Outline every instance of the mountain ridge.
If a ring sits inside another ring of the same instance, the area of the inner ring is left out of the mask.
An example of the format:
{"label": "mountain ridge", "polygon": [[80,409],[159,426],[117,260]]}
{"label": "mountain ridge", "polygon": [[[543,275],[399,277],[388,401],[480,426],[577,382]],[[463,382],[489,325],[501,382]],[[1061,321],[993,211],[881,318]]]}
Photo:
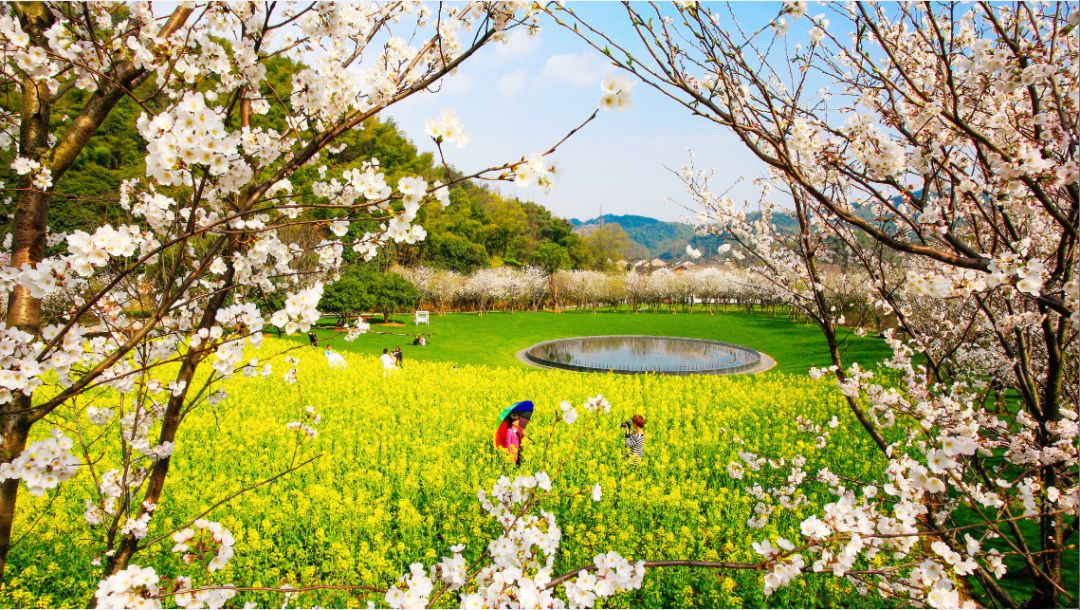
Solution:
{"label": "mountain ridge", "polygon": [[[708,256],[715,255],[718,248],[729,240],[727,236],[714,234],[704,235],[696,234],[693,226],[685,222],[673,221],[665,221],[646,216],[631,214],[606,214],[586,220],[571,217],[570,222],[576,233],[585,234],[601,223],[619,225],[628,234],[632,241],[649,253],[649,257],[668,261],[687,259],[686,250],[687,245],[691,245]],[[784,213],[774,213],[773,220],[781,230],[793,229],[797,224],[794,219]],[[751,212],[748,216],[752,219],[761,213]]]}

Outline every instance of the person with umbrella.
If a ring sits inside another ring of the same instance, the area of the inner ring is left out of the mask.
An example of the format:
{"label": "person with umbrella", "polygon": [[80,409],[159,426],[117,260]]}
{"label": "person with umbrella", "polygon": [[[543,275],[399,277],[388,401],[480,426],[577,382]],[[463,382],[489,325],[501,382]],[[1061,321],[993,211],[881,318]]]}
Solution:
{"label": "person with umbrella", "polygon": [[515,464],[520,466],[522,457],[521,445],[524,438],[524,429],[532,415],[533,405],[532,401],[522,401],[505,408],[500,417],[500,423],[495,433],[494,443],[496,447],[508,451]]}
{"label": "person with umbrella", "polygon": [[519,415],[513,414],[508,419],[509,425],[506,430],[506,435],[505,442],[508,449],[517,466],[520,466],[522,453],[521,450],[521,444],[524,434],[521,424],[521,419]]}

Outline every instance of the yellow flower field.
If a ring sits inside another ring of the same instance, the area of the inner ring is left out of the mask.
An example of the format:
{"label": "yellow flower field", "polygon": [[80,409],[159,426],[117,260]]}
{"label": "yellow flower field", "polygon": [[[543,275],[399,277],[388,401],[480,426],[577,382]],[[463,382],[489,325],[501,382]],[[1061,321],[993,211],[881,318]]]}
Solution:
{"label": "yellow flower field", "polygon": [[[347,370],[330,369],[320,350],[303,348],[296,386],[282,380],[286,365],[278,359],[270,379],[235,377],[224,384],[229,396],[221,405],[195,410],[181,428],[163,505],[150,523],[149,541],[172,530],[232,493],[318,455],[313,463],[212,510],[207,518],[220,522],[236,536],[235,557],[213,582],[249,586],[340,584],[391,585],[414,561],[434,562],[454,544],[467,543],[466,559],[476,560],[496,526],[480,509],[475,492],[518,470],[491,448],[500,409],[518,400],[534,400],[537,411],[527,433],[522,471],[560,472],[546,507],[557,515],[564,536],[557,572],[589,563],[595,554],[612,549],[630,558],[758,561],[750,542],[781,535],[794,539],[801,520],[829,497],[824,488],[796,510],[778,509],[760,531],[747,526],[756,502],[726,470],[739,450],[774,458],[804,455],[809,477],[825,464],[840,474],[859,475],[877,458],[844,409],[839,392],[828,382],[775,374],[746,377],[617,376],[412,362],[386,380],[377,358],[346,353]],[[79,476],[41,498],[22,493],[7,585],[0,592],[0,606],[83,606],[89,600],[101,571],[90,564],[102,546],[90,538],[81,515],[92,488],[83,468]],[[679,568],[650,570],[642,590],[618,595],[606,603],[613,606],[864,606],[875,603],[832,577],[812,576],[765,599],[760,574]],[[637,412],[647,418],[645,460],[637,467],[623,461],[620,423]],[[319,591],[292,600],[292,605],[337,607],[384,603],[380,597],[340,591]],[[170,576],[184,571],[167,540],[141,552],[135,561]],[[582,412],[575,424],[556,423],[561,399],[578,405],[600,392],[612,403],[611,414]],[[841,420],[825,450],[815,449],[814,435],[797,431],[797,415],[822,425],[835,415]],[[314,440],[285,426],[303,419],[307,404],[323,417]],[[281,607],[281,593],[241,593],[233,601]],[[296,345],[268,338],[263,349],[268,355]],[[598,504],[579,492],[600,482],[604,496]],[[74,421],[57,418],[52,426],[72,428]],[[78,421],[84,432],[93,428],[83,414]],[[456,597],[439,601],[456,607]]]}

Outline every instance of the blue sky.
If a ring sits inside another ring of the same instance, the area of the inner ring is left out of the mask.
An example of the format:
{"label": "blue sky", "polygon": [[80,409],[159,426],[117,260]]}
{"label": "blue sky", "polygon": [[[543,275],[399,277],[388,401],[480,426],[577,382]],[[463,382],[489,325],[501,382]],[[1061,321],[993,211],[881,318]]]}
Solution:
{"label": "blue sky", "polygon": [[[390,114],[422,150],[435,150],[423,129],[424,121],[450,108],[456,111],[470,140],[466,148],[444,147],[449,163],[467,172],[545,150],[588,116],[599,105],[601,77],[615,71],[603,57],[571,33],[545,19],[538,36],[528,37],[523,30],[513,32],[508,42],[485,48],[444,82],[441,92],[411,98],[393,108]],[[676,105],[640,83],[633,93],[633,108],[620,112],[605,112],[555,153],[561,176],[548,194],[537,188],[520,190],[507,183],[499,187],[502,193],[536,201],[563,217],[593,218],[601,213],[638,214],[669,220],[692,219],[690,211],[665,199],[687,203],[681,183],[667,168],[678,169],[687,163],[686,148],[694,148],[697,166],[717,168],[717,191],[743,179],[729,194],[737,200],[757,196],[751,180],[764,175],[763,167],[726,131]],[[572,8],[622,41],[631,36],[621,4],[571,4]],[[759,24],[764,16],[777,14],[778,4],[741,3],[733,8],[738,15]]]}

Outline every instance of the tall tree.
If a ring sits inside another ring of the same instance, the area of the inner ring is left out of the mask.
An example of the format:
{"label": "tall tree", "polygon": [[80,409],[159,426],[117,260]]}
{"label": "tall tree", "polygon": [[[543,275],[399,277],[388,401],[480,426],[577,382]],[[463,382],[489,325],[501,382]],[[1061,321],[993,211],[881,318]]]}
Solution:
{"label": "tall tree", "polygon": [[[833,484],[841,499],[821,517],[804,523],[805,552],[762,550],[774,569],[765,591],[793,582],[807,551],[818,569],[849,575],[859,558],[889,558],[881,572],[858,577],[878,591],[907,596],[910,602],[953,608],[971,594],[987,605],[1049,607],[1078,600],[1062,579],[1067,537],[1075,536],[1080,518],[1075,424],[1078,400],[1078,222],[1080,218],[1080,155],[1077,12],[1075,4],[833,4],[811,17],[804,3],[785,2],[778,15],[752,24],[728,10],[703,4],[624,4],[630,36],[582,18],[571,5],[552,7],[551,15],[619,66],[685,110],[733,134],[795,205],[801,234],[784,265],[807,273],[806,299],[821,298],[820,257],[835,243],[862,267],[875,305],[895,315],[900,327],[888,337],[896,353],[886,364],[904,379],[899,388],[856,365],[831,371],[853,407],[863,411],[868,434],[874,435],[890,468],[868,487]],[[705,188],[695,191],[722,230],[739,227],[746,211]],[[1001,579],[1016,570],[1003,563],[1003,552],[1019,560],[1028,599],[1021,599]],[[752,230],[750,253],[776,253],[775,231]]]}
{"label": "tall tree", "polygon": [[[421,203],[447,201],[448,189],[464,175],[437,184],[417,175],[387,177],[373,157],[349,168],[328,169],[322,165],[333,146],[388,107],[430,87],[503,32],[525,22],[509,5],[482,5],[465,11],[445,6],[432,12],[407,4],[339,4],[217,3],[149,4],[19,2],[0,5],[1,90],[17,95],[17,104],[0,115],[2,145],[13,150],[11,167],[18,177],[10,243],[0,275],[9,294],[2,334],[12,347],[4,365],[0,403],[0,578],[7,561],[20,481],[41,494],[73,475],[78,463],[96,463],[87,446],[75,447],[63,434],[27,445],[33,425],[90,389],[109,387],[128,398],[126,417],[105,420],[123,462],[94,480],[98,489],[87,516],[106,562],[105,575],[122,572],[143,545],[155,509],[163,500],[174,442],[186,414],[218,396],[214,383],[241,367],[245,343],[257,345],[266,321],[253,300],[280,289],[288,295],[268,321],[292,333],[314,323],[323,279],[338,269],[346,244],[370,258],[385,241],[416,243],[424,232],[415,222]],[[126,98],[138,108],[137,131],[146,144],[139,179],[122,182],[113,200],[98,205],[108,212],[67,233],[52,222],[56,194],[79,159],[107,166],[122,163],[107,147],[87,147]],[[448,114],[432,122],[431,131],[441,145],[455,142],[461,131]],[[351,222],[373,218],[372,230],[351,237]],[[384,62],[358,69],[361,56],[378,55]],[[59,304],[52,318],[42,315],[45,297]],[[267,77],[287,56],[295,69]],[[513,162],[492,169],[492,179],[516,168]]]}
{"label": "tall tree", "polygon": [[593,229],[582,238],[582,243],[597,267],[606,267],[621,259],[633,257],[635,253],[635,244],[623,228],[617,224],[607,223]]}
{"label": "tall tree", "polygon": [[542,242],[537,247],[533,254],[531,262],[538,266],[546,272],[550,274],[561,269],[569,269],[572,263],[569,253],[566,248],[558,244],[550,242]]}

